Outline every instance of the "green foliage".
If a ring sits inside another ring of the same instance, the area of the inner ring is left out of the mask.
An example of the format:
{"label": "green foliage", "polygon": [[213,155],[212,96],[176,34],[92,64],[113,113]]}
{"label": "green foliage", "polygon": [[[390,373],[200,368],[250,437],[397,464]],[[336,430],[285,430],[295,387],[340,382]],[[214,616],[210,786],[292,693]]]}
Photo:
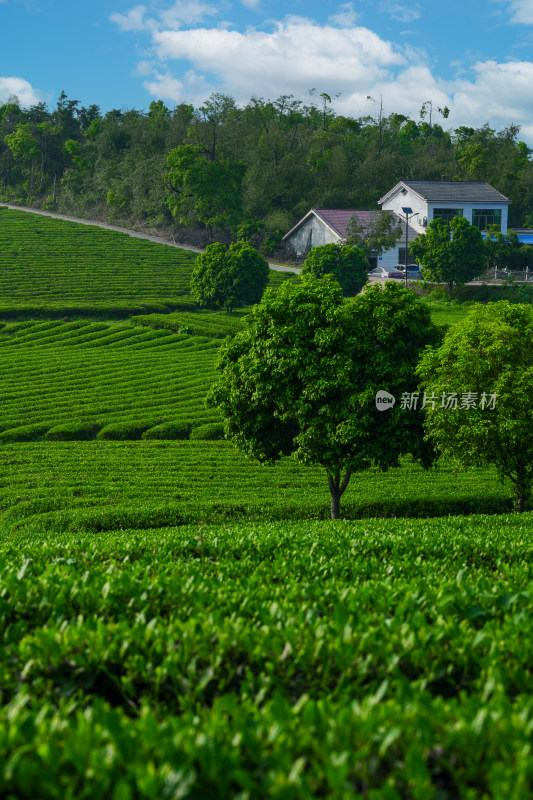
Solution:
{"label": "green foliage", "polygon": [[423,276],[426,280],[447,284],[450,295],[454,286],[463,284],[480,275],[485,267],[485,255],[483,241],[480,230],[469,224],[465,217],[455,217],[448,223],[438,218],[431,221],[428,226],[427,233],[420,235],[410,246],[410,255],[421,265]]}
{"label": "green foliage", "polygon": [[326,471],[332,499],[332,516],[338,516],[340,499],[353,472],[368,469],[373,462],[383,470],[396,464],[401,454],[411,452],[421,459],[430,458],[422,443],[420,415],[406,413],[397,406],[385,413],[376,409],[375,396],[378,390],[385,389],[397,396],[416,388],[414,369],[419,354],[425,345],[438,339],[438,333],[430,321],[428,310],[416,301],[414,294],[392,284],[371,286],[364,294],[346,303],[337,281],[327,278],[297,285],[285,284],[274,294],[269,292],[246,318],[244,330],[222,346],[217,366],[220,377],[209,397],[210,404],[219,406],[225,421],[227,434],[244,453],[267,463],[294,452],[302,462],[320,464]]}
{"label": "green foliage", "polygon": [[401,226],[395,223],[394,217],[390,213],[376,212],[370,212],[369,221],[364,224],[360,223],[354,214],[346,227],[346,243],[361,249],[367,258],[371,255],[378,256],[387,250],[393,248],[402,234]]}
{"label": "green foliage", "polygon": [[162,423],[148,429],[142,435],[142,439],[171,440],[181,440],[188,439],[192,428],[191,424],[187,422],[178,422],[170,423]]}
{"label": "green foliage", "polygon": [[40,156],[40,151],[38,142],[32,134],[32,127],[30,123],[20,124],[16,128],[14,132],[5,136],[4,140],[10,149],[15,159],[27,161],[37,160]]}
{"label": "green foliage", "polygon": [[117,313],[123,316],[148,310],[163,310],[167,307],[192,306],[191,300],[187,297],[194,260],[194,253],[92,226],[6,209],[2,214],[2,224],[0,228],[0,295],[2,303],[1,314],[6,306],[18,306],[20,313],[39,313],[40,306],[43,314],[61,314],[78,313],[86,316],[93,307],[96,313],[103,311],[108,319]]}
{"label": "green foliage", "polygon": [[45,439],[51,441],[78,441],[93,439],[100,427],[99,423],[81,422],[73,422],[56,425],[50,428],[45,435]]}
{"label": "green foliage", "polygon": [[224,338],[228,335],[234,335],[242,326],[242,317],[237,312],[230,316],[224,312],[218,312],[191,310],[192,311],[161,314],[140,315],[130,318],[136,324],[158,329],[168,330],[177,333],[185,333],[197,336],[206,336],[210,338]]}
{"label": "green foliage", "polygon": [[224,438],[224,426],[220,423],[209,423],[193,428],[190,434],[190,440],[198,440],[209,441],[220,440]]}
{"label": "green foliage", "polygon": [[215,243],[208,246],[205,251],[197,257],[191,280],[191,295],[200,305],[210,308],[225,308],[229,314],[236,307],[249,305],[259,302],[268,283],[269,277],[269,266],[265,259],[250,245],[245,242],[232,243],[228,251],[221,243]]}
{"label": "green foliage", "polygon": [[173,149],[166,156],[168,187],[172,192],[167,199],[167,204],[176,220],[181,223],[197,222],[210,226],[235,228],[242,216],[241,186],[245,172],[245,164],[224,158],[217,161],[209,159],[198,145],[186,144]]}
{"label": "green foliage", "polygon": [[[446,455],[458,458],[465,467],[475,464],[494,465],[501,476],[511,480],[517,500],[517,509],[521,511],[530,494],[533,478],[533,429],[531,423],[531,400],[533,393],[533,307],[502,302],[473,308],[465,319],[448,331],[440,348],[428,351],[423,358],[419,370],[425,391],[437,398],[454,391],[461,404],[453,410],[438,403],[427,414],[427,430],[439,449]],[[472,393],[473,405],[465,402],[466,393]],[[496,396],[493,404],[487,398],[491,395]]]}
{"label": "green foliage", "polygon": [[532,522],[529,516],[406,521],[276,523],[159,529],[4,537],[0,548],[2,705],[0,712],[0,793],[7,797],[44,797],[54,800],[112,798],[271,798],[275,796],[300,800],[352,798],[430,798],[527,797],[531,787],[530,741],[532,724],[531,625],[533,607]]}
{"label": "green foliage", "polygon": [[106,440],[119,441],[140,439],[144,431],[154,426],[147,422],[143,423],[133,422],[118,422],[116,423],[111,423],[103,427],[98,433],[96,438],[100,440]]}
{"label": "green foliage", "polygon": [[8,428],[0,432],[0,443],[4,444],[11,442],[27,442],[40,440],[49,428],[51,427],[49,423],[41,423],[43,422],[16,426]]}
{"label": "green foliage", "polygon": [[332,275],[339,283],[345,296],[351,297],[359,293],[368,280],[368,274],[369,264],[365,255],[361,249],[348,245],[341,245],[333,243],[313,247],[305,260],[302,270],[302,278],[321,278],[327,275]]}
{"label": "green foliage", "polygon": [[505,235],[494,226],[489,226],[486,237],[483,242],[485,252],[486,264],[488,269],[498,268],[499,269],[506,268],[518,270],[522,270],[533,265],[533,247],[521,243],[516,232],[510,228]]}
{"label": "green foliage", "polygon": [[[188,228],[179,232],[197,240],[199,232],[207,239],[217,233],[205,230],[206,225],[236,228],[243,219],[258,219],[271,231],[286,231],[311,208],[374,208],[377,199],[398,182],[398,176],[438,180],[443,175],[461,180],[485,180],[511,199],[510,226],[525,226],[533,204],[533,169],[527,145],[519,139],[519,127],[512,124],[497,132],[487,126],[446,129],[433,121],[431,100],[424,104],[418,120],[375,104],[375,113],[352,118],[335,114],[325,93],[314,93],[306,104],[286,95],[273,99],[254,98],[238,107],[232,97],[215,93],[198,108],[182,103],[171,110],[158,100],[146,111],[114,109],[102,114],[97,105],[82,107],[62,93],[54,108],[41,103],[25,110],[10,102],[0,106],[0,158],[3,197],[52,207],[87,217],[117,213],[105,201],[109,188],[129,204],[119,214],[133,223],[165,227],[179,219]],[[11,140],[18,156],[14,158],[5,137]]]}
{"label": "green foliage", "polygon": [[205,337],[192,336],[123,323],[66,322],[51,320],[46,322],[24,322],[6,325],[0,332],[0,378],[3,389],[2,425],[5,439],[21,440],[27,425],[43,426],[51,432],[46,438],[63,439],[86,439],[89,429],[96,431],[112,423],[126,423],[135,427],[141,422],[153,420],[151,427],[158,422],[200,424],[218,421],[217,413],[203,408],[203,397],[215,375],[214,363],[218,342]]}

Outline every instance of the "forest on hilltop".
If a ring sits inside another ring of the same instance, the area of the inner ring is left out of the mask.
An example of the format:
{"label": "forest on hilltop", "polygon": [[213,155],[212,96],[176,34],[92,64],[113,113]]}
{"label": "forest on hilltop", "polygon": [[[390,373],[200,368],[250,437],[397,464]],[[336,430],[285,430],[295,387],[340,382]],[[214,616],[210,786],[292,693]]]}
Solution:
{"label": "forest on hilltop", "polygon": [[528,146],[519,139],[519,127],[512,124],[498,132],[488,126],[448,128],[448,109],[435,109],[431,101],[423,104],[417,119],[384,110],[382,102],[374,103],[375,115],[353,118],[335,114],[329,95],[311,92],[308,104],[285,94],[272,101],[254,97],[242,108],[230,96],[214,93],[199,109],[185,103],[170,109],[161,101],[151,103],[148,111],[114,109],[102,114],[97,104],[86,107],[62,93],[53,109],[42,102],[24,110],[14,99],[0,107],[0,200],[127,224],[180,230],[180,240],[203,243],[215,238],[254,238],[267,253],[290,227],[311,208],[377,208],[377,200],[400,180],[485,180],[511,199],[510,227],[533,226],[533,167]]}

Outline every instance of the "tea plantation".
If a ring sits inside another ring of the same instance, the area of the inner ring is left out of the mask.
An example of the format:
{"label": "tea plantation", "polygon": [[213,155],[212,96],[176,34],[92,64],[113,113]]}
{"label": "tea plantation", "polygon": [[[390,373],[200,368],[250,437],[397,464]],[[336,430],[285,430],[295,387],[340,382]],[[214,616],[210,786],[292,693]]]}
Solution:
{"label": "tea plantation", "polygon": [[511,515],[511,493],[490,470],[461,471],[448,461],[427,472],[407,459],[399,469],[354,475],[343,499],[344,521],[328,522],[329,494],[324,473],[288,458],[269,468],[247,460],[222,438],[219,415],[204,405],[222,335],[239,330],[241,316],[196,311],[186,295],[193,259],[185,252],[84,226],[0,210],[0,383],[3,399],[0,416],[0,797],[47,800],[173,798],[417,800],[529,800],[533,794],[533,573],[533,514]]}

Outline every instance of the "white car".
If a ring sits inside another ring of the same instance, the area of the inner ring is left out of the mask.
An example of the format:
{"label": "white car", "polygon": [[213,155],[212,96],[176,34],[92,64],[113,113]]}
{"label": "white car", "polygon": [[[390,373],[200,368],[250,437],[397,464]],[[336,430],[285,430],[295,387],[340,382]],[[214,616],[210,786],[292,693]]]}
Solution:
{"label": "white car", "polygon": [[404,277],[403,273],[395,268],[389,267],[376,267],[368,272],[370,277],[385,278],[402,278]]}

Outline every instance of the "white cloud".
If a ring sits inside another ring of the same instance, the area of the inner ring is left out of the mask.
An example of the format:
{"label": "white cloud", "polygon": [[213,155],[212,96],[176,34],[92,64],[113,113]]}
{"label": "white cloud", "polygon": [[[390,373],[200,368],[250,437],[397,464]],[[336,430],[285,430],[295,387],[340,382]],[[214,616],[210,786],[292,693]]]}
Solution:
{"label": "white cloud", "polygon": [[511,22],[521,24],[533,24],[533,0],[510,0],[510,9],[512,13],[510,20]]}
{"label": "white cloud", "polygon": [[[187,102],[191,97],[200,98],[206,98],[212,94],[218,88],[213,85],[209,84],[203,76],[196,73],[191,69],[183,76],[183,81],[175,78],[169,71],[162,73],[155,71],[152,80],[143,82],[144,88],[153,96],[159,99],[176,104]],[[201,105],[198,101],[197,105]]]}
{"label": "white cloud", "polygon": [[125,14],[114,13],[110,15],[110,20],[116,23],[122,31],[141,31],[146,29],[147,25],[144,18],[146,7],[142,5],[139,5],[132,8]]}
{"label": "white cloud", "polygon": [[[181,0],[170,8],[166,26],[161,13],[150,28],[151,46],[138,66],[138,74],[143,76],[144,87],[151,96],[175,103],[188,102],[198,107],[214,90],[234,96],[237,103],[245,104],[253,97],[275,98],[287,93],[308,102],[310,88],[341,97],[333,103],[337,112],[356,117],[376,112],[366,97],[383,98],[384,114],[403,113],[416,120],[423,102],[432,100],[435,120],[452,129],[461,125],[479,127],[487,122],[498,130],[510,124],[522,125],[521,137],[533,145],[533,121],[529,110],[533,107],[533,62],[516,60],[500,63],[493,60],[479,61],[469,68],[464,65],[454,80],[442,80],[426,52],[407,46],[397,46],[366,28],[348,24],[354,7],[348,2],[338,7],[338,14],[347,14],[341,27],[336,13],[325,26],[307,18],[292,16],[272,23],[268,30],[251,27],[242,32],[224,26],[176,28],[188,16],[190,26],[204,14],[211,14],[212,7],[199,0]],[[448,106],[451,112],[449,119],[443,120],[436,109]],[[145,15],[140,14],[129,20],[143,20]],[[172,62],[181,62],[174,71]],[[187,71],[183,72],[183,61],[187,64]],[[517,8],[520,0],[512,0]]]}
{"label": "white cloud", "polygon": [[159,13],[159,19],[163,26],[173,29],[177,29],[184,25],[195,25],[203,21],[210,16],[215,16],[220,13],[216,6],[197,0],[177,0],[170,8]]}
{"label": "white cloud", "polygon": [[533,104],[533,63],[529,61],[515,61],[501,63],[491,60],[476,63],[473,69],[474,76],[472,80],[460,79],[453,84],[453,119],[458,118],[463,121],[458,124],[482,124],[488,121],[493,128],[500,129],[512,123],[521,126],[521,138],[533,144],[533,122],[530,111]]}
{"label": "white cloud", "polygon": [[329,17],[329,21],[334,24],[344,27],[352,27],[355,25],[358,15],[353,6],[353,2],[346,2],[339,6],[338,11],[333,15]]}
{"label": "white cloud", "polygon": [[402,4],[393,0],[381,0],[378,7],[381,12],[389,15],[394,19],[406,23],[412,22],[420,17],[422,13],[418,4]]}
{"label": "white cloud", "polygon": [[42,101],[42,98],[37,91],[33,88],[29,82],[22,78],[13,76],[7,77],[0,76],[0,103],[5,103],[12,97],[17,97],[21,107],[27,108]]}
{"label": "white cloud", "polygon": [[137,32],[160,28],[172,30],[177,30],[185,26],[196,25],[211,16],[215,16],[220,13],[217,7],[202,0],[176,0],[170,7],[157,13],[156,18],[145,16],[147,9],[145,5],[137,5],[128,10],[125,14],[116,13],[110,14],[110,20],[118,25],[123,32]]}
{"label": "white cloud", "polygon": [[217,76],[217,81],[241,102],[261,93],[276,97],[288,91],[305,96],[312,85],[331,91],[344,91],[349,88],[364,87],[387,75],[389,69],[405,63],[403,55],[391,45],[366,28],[339,28],[319,25],[311,20],[292,16],[275,24],[273,31],[267,32],[251,28],[244,33],[230,30],[201,28],[183,31],[154,30],[152,34],[156,52],[161,61],[188,60],[197,72]]}
{"label": "white cloud", "polygon": [[260,4],[260,0],[241,0],[242,4],[246,7],[251,9],[256,10],[259,8]]}

